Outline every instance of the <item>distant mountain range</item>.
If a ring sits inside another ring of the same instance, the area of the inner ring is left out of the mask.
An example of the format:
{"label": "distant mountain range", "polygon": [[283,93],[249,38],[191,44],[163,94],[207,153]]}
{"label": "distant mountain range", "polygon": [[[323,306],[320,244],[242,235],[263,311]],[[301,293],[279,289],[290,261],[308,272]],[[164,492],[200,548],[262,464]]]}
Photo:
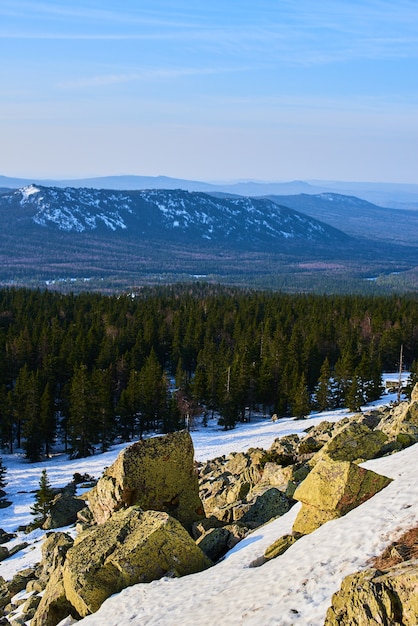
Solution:
{"label": "distant mountain range", "polygon": [[178,189],[125,190],[50,186],[32,184],[0,192],[0,285],[42,286],[70,281],[87,282],[90,288],[113,291],[128,288],[133,284],[152,284],[200,277],[214,281],[291,291],[344,291],[364,288],[366,278],[370,288],[379,282],[392,288],[412,289],[418,286],[418,250],[415,242],[418,229],[418,211],[381,208],[355,197],[330,192],[262,197],[252,197],[211,190],[211,193]]}
{"label": "distant mountain range", "polygon": [[131,238],[151,240],[167,240],[180,243],[199,244],[203,241],[255,248],[271,245],[278,245],[285,240],[297,240],[314,243],[341,243],[349,238],[344,233],[313,218],[264,198],[246,198],[238,196],[219,198],[203,193],[177,190],[119,191],[99,190],[91,188],[64,188],[31,185],[0,195],[0,212],[2,223],[16,230],[41,228],[68,232],[109,231],[122,233],[126,231]]}
{"label": "distant mountain range", "polygon": [[209,193],[220,192],[246,196],[290,195],[301,194],[319,194],[327,192],[355,196],[383,207],[413,209],[418,209],[418,184],[377,183],[330,181],[307,181],[273,182],[244,181],[231,183],[211,183],[159,176],[154,177],[123,175],[80,179],[46,180],[35,178],[15,178],[0,176],[0,188],[7,189],[16,189],[32,184],[47,186],[80,188],[85,187],[100,189],[124,190],[159,189],[181,189],[191,191],[199,191]]}

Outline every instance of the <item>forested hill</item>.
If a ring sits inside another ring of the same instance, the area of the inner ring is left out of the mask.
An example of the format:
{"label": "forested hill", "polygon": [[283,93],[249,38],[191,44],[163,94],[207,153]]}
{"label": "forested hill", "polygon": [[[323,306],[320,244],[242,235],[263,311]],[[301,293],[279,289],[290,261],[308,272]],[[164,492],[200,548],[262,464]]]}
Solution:
{"label": "forested hill", "polygon": [[418,297],[300,296],[223,289],[198,283],[194,288],[189,286],[142,290],[136,295],[112,297],[95,294],[65,295],[53,292],[8,289],[0,291],[0,442],[11,449],[23,446],[29,459],[35,460],[52,450],[57,436],[63,438],[74,456],[89,455],[95,445],[104,451],[116,437],[126,441],[149,430],[164,432],[184,427],[186,417],[191,419],[195,413],[216,413],[223,428],[233,428],[237,421],[250,418],[252,409],[263,410],[268,417],[272,413],[302,417],[312,410],[347,406],[354,410],[381,394],[381,371],[395,371],[399,365],[399,351],[403,344],[405,367],[417,372],[418,338]]}
{"label": "forested hill", "polygon": [[0,214],[3,218],[4,228],[15,229],[18,235],[20,229],[48,229],[50,240],[55,231],[78,233],[92,231],[106,231],[118,234],[126,233],[140,240],[156,239],[192,243],[210,241],[254,248],[267,245],[276,245],[288,239],[315,242],[340,243],[349,239],[347,235],[314,219],[266,199],[237,197],[231,198],[215,198],[207,194],[180,190],[114,191],[91,189],[56,188],[31,185],[21,189],[0,195]]}

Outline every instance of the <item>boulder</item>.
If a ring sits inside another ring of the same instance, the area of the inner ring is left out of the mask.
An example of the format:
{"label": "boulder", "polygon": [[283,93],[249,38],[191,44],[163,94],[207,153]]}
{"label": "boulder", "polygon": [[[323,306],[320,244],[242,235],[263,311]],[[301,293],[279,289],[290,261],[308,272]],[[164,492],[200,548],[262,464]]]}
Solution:
{"label": "boulder", "polygon": [[242,524],[249,525],[253,528],[260,526],[275,518],[283,515],[289,511],[294,502],[286,496],[283,492],[276,488],[272,487],[261,493],[256,495],[254,499],[242,508],[247,509],[241,517],[234,519],[239,519]]}
{"label": "boulder", "polygon": [[12,594],[9,589],[9,587],[5,579],[1,576],[0,577],[0,609],[2,609],[7,605],[8,605],[11,599],[12,595]]}
{"label": "boulder", "polygon": [[62,567],[68,550],[72,546],[74,542],[73,538],[69,534],[62,532],[52,532],[47,534],[42,546],[42,559],[39,567],[38,576],[39,581],[44,588],[54,571]]}
{"label": "boulder", "polygon": [[411,402],[418,402],[418,383],[416,383],[413,388],[411,394]]}
{"label": "boulder", "polygon": [[63,582],[63,575],[62,568],[58,567],[51,574],[40,602],[31,621],[31,626],[54,626],[69,615],[75,618],[81,617],[67,599]]}
{"label": "boulder", "polygon": [[10,541],[17,536],[16,533],[7,533],[7,532],[0,528],[0,544],[8,543]]}
{"label": "boulder", "polygon": [[143,511],[137,506],[116,512],[106,523],[86,531],[77,537],[72,548],[68,550],[63,571],[63,579],[66,596],[78,613],[83,617],[97,610],[106,598],[128,586],[141,582],[149,582],[165,575],[175,575],[180,576],[200,571],[210,566],[211,562],[203,553],[180,523],[166,513],[157,511]]}
{"label": "boulder", "polygon": [[48,530],[68,526],[76,522],[78,512],[85,508],[85,501],[76,497],[68,491],[64,491],[55,496],[55,497],[52,501],[50,511],[42,527],[43,529]]}
{"label": "boulder", "polygon": [[351,422],[334,434],[330,440],[310,459],[309,464],[313,466],[323,459],[330,459],[336,461],[351,461],[371,459],[378,455],[388,438],[386,434],[379,430],[372,430],[363,424],[356,422]]}
{"label": "boulder", "polygon": [[329,520],[341,517],[373,496],[390,483],[391,479],[361,467],[351,462],[341,462],[326,460],[321,460],[311,471],[306,478],[297,488],[294,494],[295,499],[302,502],[302,506],[295,520],[293,527],[293,533],[308,534]]}
{"label": "boulder", "polygon": [[295,535],[288,535],[284,535],[278,539],[266,549],[264,553],[264,557],[266,560],[270,560],[279,556],[285,552],[290,547],[296,542],[297,538]]}
{"label": "boulder", "polygon": [[418,585],[418,560],[410,560],[402,563],[384,571],[373,569],[366,570],[350,575],[343,580],[340,590],[333,595],[331,607],[328,609],[325,621],[325,626],[345,626],[349,624],[355,626],[390,626],[394,625],[413,626],[418,625],[418,596],[416,592]]}
{"label": "boulder", "polygon": [[[390,437],[395,438],[402,443],[404,447],[414,444],[418,441],[418,400],[414,400],[409,403],[405,402],[400,404],[384,419],[382,419],[378,427],[381,431],[385,433]],[[415,394],[412,395],[415,399]]]}
{"label": "boulder", "polygon": [[8,548],[5,546],[1,546],[0,544],[0,561],[2,561],[8,558],[10,555]]}
{"label": "boulder", "polygon": [[189,530],[194,522],[204,517],[203,507],[199,495],[198,479],[194,466],[194,452],[192,440],[188,432],[180,431],[134,443],[121,452],[114,463],[106,470],[93,489],[89,491],[86,497],[95,522],[102,525],[117,510],[135,505],[145,510],[162,511],[177,519]]}
{"label": "boulder", "polygon": [[201,536],[196,542],[199,547],[210,560],[214,562],[218,561],[228,550],[228,542],[231,534],[227,527],[222,527],[220,528],[215,528],[211,529]]}

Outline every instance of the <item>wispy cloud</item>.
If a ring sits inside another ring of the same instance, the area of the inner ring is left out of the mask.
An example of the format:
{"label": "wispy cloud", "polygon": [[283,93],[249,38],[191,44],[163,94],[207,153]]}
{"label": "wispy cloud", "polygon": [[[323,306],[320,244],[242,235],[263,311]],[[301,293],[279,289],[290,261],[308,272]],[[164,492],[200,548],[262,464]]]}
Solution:
{"label": "wispy cloud", "polygon": [[239,66],[240,67],[196,67],[170,68],[142,69],[138,71],[126,73],[118,73],[98,75],[72,80],[67,80],[59,82],[56,86],[62,89],[79,89],[86,88],[105,87],[113,85],[133,82],[155,80],[173,80],[185,77],[217,75],[222,74],[242,72],[248,71],[255,68]]}

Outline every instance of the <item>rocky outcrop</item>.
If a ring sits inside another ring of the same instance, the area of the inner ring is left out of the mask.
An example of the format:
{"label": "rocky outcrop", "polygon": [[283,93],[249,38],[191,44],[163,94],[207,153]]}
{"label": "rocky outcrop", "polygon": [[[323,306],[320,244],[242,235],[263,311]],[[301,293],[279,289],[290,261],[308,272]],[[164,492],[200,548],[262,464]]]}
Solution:
{"label": "rocky outcrop", "polygon": [[341,517],[373,496],[390,483],[391,479],[361,467],[351,462],[323,461],[317,464],[295,491],[294,498],[302,502],[302,506],[295,520],[293,527],[293,533],[308,534],[329,520]]}
{"label": "rocky outcrop", "polygon": [[77,537],[73,547],[68,550],[63,572],[63,580],[66,597],[81,616],[85,616],[97,610],[106,598],[128,586],[141,582],[149,582],[165,575],[180,576],[200,571],[210,566],[211,562],[203,553],[180,523],[166,513],[154,511],[143,511],[138,507],[131,507],[116,513],[104,524],[86,531]]}
{"label": "rocky outcrop", "polygon": [[189,432],[181,431],[135,443],[123,450],[113,464],[107,468],[95,487],[86,495],[95,523],[102,524],[108,520],[112,514],[120,509],[132,506],[138,506],[145,510],[162,511],[177,519],[189,531],[194,522],[205,516],[199,494],[198,480],[194,465],[194,452],[193,445]]}
{"label": "rocky outcrop", "polygon": [[366,425],[356,422],[351,422],[342,428],[310,459],[309,464],[313,466],[323,459],[338,461],[362,461],[376,457],[382,448],[388,440],[388,436],[380,430],[372,430]]}
{"label": "rocky outcrop", "polygon": [[413,390],[410,403],[404,402],[400,404],[389,414],[381,422],[377,428],[383,432],[390,438],[395,439],[404,447],[414,444],[418,441],[418,383]]}
{"label": "rocky outcrop", "polygon": [[325,626],[387,626],[416,626],[418,622],[418,596],[416,592],[418,585],[418,559],[402,563],[384,571],[371,569],[350,575],[343,580],[340,590],[333,595],[331,607],[327,611]]}

